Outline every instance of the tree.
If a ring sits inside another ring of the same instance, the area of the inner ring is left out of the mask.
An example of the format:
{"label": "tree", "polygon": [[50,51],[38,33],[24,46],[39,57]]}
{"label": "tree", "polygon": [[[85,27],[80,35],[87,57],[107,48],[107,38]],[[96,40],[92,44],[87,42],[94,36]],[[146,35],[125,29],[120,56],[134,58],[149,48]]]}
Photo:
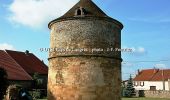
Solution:
{"label": "tree", "polygon": [[40,88],[43,83],[43,80],[41,79],[39,74],[38,73],[34,73],[33,78],[33,84],[34,88]]}
{"label": "tree", "polygon": [[136,92],[135,94],[135,90],[133,86],[133,81],[131,75],[130,76],[130,77],[128,81],[127,85],[125,89],[125,96],[127,97],[131,97],[135,96]]}
{"label": "tree", "polygon": [[8,83],[7,74],[5,70],[6,69],[0,68],[0,100],[3,100],[5,93],[6,95],[6,90],[8,86]]}

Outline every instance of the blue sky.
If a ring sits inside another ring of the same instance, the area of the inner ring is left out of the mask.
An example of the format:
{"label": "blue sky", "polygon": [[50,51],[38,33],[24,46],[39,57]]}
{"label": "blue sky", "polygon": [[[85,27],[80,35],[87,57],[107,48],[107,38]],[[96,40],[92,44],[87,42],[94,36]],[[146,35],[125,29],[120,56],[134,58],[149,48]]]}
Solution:
{"label": "blue sky", "polygon": [[[93,0],[106,14],[113,18],[118,20],[123,23],[124,27],[122,31],[122,48],[132,48],[133,52],[130,53],[126,52],[122,52],[122,56],[123,60],[122,65],[122,75],[123,79],[127,79],[130,74],[136,75],[137,69],[143,69],[156,67],[157,68],[170,68],[170,5],[169,7],[170,1],[168,0]],[[47,26],[48,22],[62,15],[74,5],[79,0],[0,0],[0,49],[10,49],[19,51],[23,51],[28,50],[36,55],[41,59],[45,61],[46,64],[48,64],[47,57],[48,59],[48,52],[40,52],[39,48],[48,48],[50,43],[49,44],[50,31]]]}

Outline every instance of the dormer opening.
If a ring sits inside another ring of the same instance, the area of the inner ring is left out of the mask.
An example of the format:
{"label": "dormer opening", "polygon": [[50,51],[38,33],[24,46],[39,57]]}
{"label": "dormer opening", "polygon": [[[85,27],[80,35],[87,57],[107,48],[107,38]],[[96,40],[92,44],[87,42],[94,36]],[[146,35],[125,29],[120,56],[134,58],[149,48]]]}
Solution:
{"label": "dormer opening", "polygon": [[77,15],[81,15],[81,10],[79,9],[77,9]]}
{"label": "dormer opening", "polygon": [[80,7],[77,9],[76,8],[75,15],[76,16],[81,16],[86,14],[86,12],[84,8]]}

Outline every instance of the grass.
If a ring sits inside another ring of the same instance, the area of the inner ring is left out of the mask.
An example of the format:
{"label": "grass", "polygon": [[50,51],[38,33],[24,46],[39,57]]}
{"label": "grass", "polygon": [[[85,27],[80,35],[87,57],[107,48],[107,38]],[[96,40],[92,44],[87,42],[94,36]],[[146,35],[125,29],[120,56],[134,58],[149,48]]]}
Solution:
{"label": "grass", "polygon": [[122,100],[170,100],[170,99],[162,98],[122,98]]}

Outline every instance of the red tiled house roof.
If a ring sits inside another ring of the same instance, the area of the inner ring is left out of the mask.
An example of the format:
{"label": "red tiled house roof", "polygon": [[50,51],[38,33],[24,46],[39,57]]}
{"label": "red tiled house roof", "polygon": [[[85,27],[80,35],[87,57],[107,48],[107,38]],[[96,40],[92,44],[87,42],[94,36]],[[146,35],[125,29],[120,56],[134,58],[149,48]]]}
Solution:
{"label": "red tiled house roof", "polygon": [[25,52],[20,52],[16,51],[6,50],[7,53],[21,66],[22,66],[22,67],[26,72],[30,74],[34,74],[36,72],[40,74],[48,74],[48,67],[39,59],[33,54],[28,52],[29,51]]}
{"label": "red tiled house roof", "polygon": [[15,60],[13,60],[13,58],[8,55],[5,51],[1,50],[0,51],[0,67],[5,69],[8,75],[8,79],[11,80],[32,80],[31,76],[26,72],[25,71],[20,65],[15,62]]}
{"label": "red tiled house roof", "polygon": [[158,70],[159,69],[148,69],[140,71],[138,75],[132,80],[136,81],[149,81],[155,74]]}
{"label": "red tiled house roof", "polygon": [[157,81],[166,80],[166,82],[169,78],[170,80],[170,69],[166,69],[164,70],[159,70],[154,76],[151,80],[153,81]]}
{"label": "red tiled house roof", "polygon": [[136,81],[161,81],[165,80],[165,81],[169,79],[170,79],[170,69],[162,69],[164,70],[156,69],[145,69],[147,70],[143,70],[140,72],[139,73],[133,80]]}

